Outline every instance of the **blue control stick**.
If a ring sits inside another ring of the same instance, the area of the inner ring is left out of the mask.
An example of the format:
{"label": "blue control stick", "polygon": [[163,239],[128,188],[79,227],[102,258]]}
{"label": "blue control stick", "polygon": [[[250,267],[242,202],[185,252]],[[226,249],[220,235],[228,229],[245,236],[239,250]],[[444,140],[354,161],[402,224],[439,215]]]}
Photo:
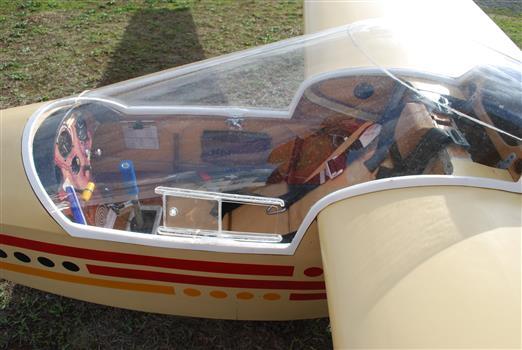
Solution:
{"label": "blue control stick", "polygon": [[67,199],[68,199],[73,216],[73,219],[75,223],[86,225],[86,220],[83,213],[82,209],[74,188],[74,187],[69,185],[64,187],[67,194]]}
{"label": "blue control stick", "polygon": [[139,200],[138,193],[139,195],[139,190],[136,177],[135,170],[132,160],[124,160],[120,162],[119,169],[123,179],[123,184],[126,189],[128,194],[134,197],[132,204],[134,208],[134,212],[136,227],[138,230],[142,228],[144,224],[143,217]]}
{"label": "blue control stick", "polygon": [[124,160],[120,162],[119,169],[123,178],[123,182],[128,194],[134,196],[138,196],[139,192],[139,188],[138,188],[134,165],[131,160]]}

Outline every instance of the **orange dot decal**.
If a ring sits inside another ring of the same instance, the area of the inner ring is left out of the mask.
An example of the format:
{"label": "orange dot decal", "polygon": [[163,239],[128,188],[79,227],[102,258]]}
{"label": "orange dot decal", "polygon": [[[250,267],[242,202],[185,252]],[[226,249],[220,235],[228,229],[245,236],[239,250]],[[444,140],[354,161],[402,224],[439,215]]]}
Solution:
{"label": "orange dot decal", "polygon": [[212,291],[211,290],[210,295],[215,298],[222,299],[227,297],[227,293],[226,293],[222,291]]}
{"label": "orange dot decal", "polygon": [[316,267],[311,267],[304,270],[304,274],[309,277],[315,277],[319,276],[323,274],[323,272],[322,268]]}
{"label": "orange dot decal", "polygon": [[184,294],[186,294],[188,296],[195,297],[201,295],[201,292],[199,290],[191,288],[187,288],[183,290]]}
{"label": "orange dot decal", "polygon": [[263,296],[263,297],[265,300],[274,301],[274,300],[278,300],[282,297],[278,294],[274,293],[268,293]]}
{"label": "orange dot decal", "polygon": [[247,292],[241,292],[236,295],[236,296],[238,299],[245,300],[249,300],[253,298],[255,296],[251,293]]}

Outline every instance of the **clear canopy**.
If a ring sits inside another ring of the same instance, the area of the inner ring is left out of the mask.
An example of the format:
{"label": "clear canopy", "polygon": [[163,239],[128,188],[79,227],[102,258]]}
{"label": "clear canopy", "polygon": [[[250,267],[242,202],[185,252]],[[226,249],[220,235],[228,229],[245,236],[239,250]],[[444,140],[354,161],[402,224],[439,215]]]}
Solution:
{"label": "clear canopy", "polygon": [[33,157],[37,178],[52,202],[51,213],[72,223],[134,233],[192,239],[209,237],[250,242],[289,243],[312,205],[328,194],[346,187],[383,178],[426,174],[475,176],[518,182],[522,166],[522,66],[519,60],[452,33],[430,33],[389,23],[369,21],[293,39],[103,87],[60,102],[40,112],[33,141]]}

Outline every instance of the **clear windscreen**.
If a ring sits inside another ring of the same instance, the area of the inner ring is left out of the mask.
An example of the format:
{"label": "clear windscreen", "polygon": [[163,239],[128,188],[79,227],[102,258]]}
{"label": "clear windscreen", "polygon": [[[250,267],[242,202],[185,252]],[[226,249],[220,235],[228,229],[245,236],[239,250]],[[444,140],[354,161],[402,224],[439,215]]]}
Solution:
{"label": "clear windscreen", "polygon": [[58,211],[74,223],[138,233],[196,238],[207,237],[257,242],[284,243],[290,241],[311,207],[324,196],[343,188],[384,178],[412,175],[458,175],[488,178],[512,182],[519,180],[521,169],[522,106],[520,62],[473,42],[450,42],[441,55],[433,45],[420,45],[398,29],[382,23],[368,22],[299,38],[105,87],[62,102],[61,106],[47,111],[35,134],[33,142],[33,158],[38,178]]}
{"label": "clear windscreen", "polygon": [[174,110],[185,107],[257,108],[267,110],[283,110],[288,112],[300,86],[306,78],[306,51],[323,49],[327,47],[340,47],[351,46],[347,36],[346,28],[339,28],[333,31],[312,36],[305,39],[293,39],[258,49],[253,49],[188,66],[165,71],[148,76],[109,86],[86,93],[85,97],[107,98],[129,107],[148,107],[165,109],[170,107]]}

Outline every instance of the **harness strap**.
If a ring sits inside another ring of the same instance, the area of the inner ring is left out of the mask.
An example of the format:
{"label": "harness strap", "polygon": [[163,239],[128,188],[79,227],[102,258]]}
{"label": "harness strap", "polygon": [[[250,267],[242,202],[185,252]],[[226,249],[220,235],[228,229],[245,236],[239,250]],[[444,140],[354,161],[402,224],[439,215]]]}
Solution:
{"label": "harness strap", "polygon": [[305,183],[321,184],[340,175],[344,170],[346,166],[346,153],[349,149],[359,138],[373,123],[371,122],[366,122],[362,125],[348,137],[347,137],[343,143],[332,152],[328,159],[312,172],[304,182]]}
{"label": "harness strap", "polygon": [[404,85],[398,84],[395,88],[389,101],[386,109],[382,117],[378,122],[378,123],[382,125],[381,135],[378,142],[376,151],[374,153],[369,159],[364,162],[365,165],[370,172],[375,171],[386,157],[389,150],[393,142],[396,125],[405,105],[402,100],[407,89]]}
{"label": "harness strap", "polygon": [[381,178],[406,175],[421,174],[427,166],[430,160],[452,141],[451,137],[444,131],[438,128],[432,128],[427,131],[415,148],[406,158],[402,158],[395,142],[390,148],[390,155],[394,163],[394,168],[380,167],[376,177]]}

